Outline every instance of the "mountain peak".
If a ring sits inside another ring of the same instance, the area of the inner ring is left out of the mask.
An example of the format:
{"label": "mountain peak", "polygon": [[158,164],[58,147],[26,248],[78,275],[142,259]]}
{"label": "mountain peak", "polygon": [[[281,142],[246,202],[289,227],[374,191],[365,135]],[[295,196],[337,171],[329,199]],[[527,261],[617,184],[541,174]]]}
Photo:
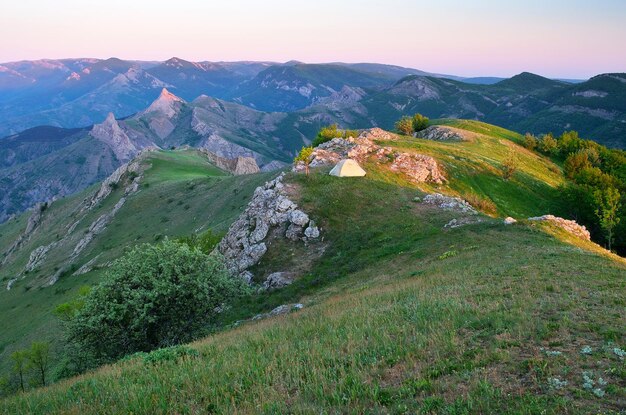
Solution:
{"label": "mountain peak", "polygon": [[170,92],[164,87],[161,92],[158,98],[145,110],[141,114],[155,113],[159,113],[164,115],[169,118],[172,118],[180,112],[180,109],[185,102],[183,99],[175,95]]}
{"label": "mountain peak", "polygon": [[104,122],[102,123],[106,124],[110,124],[117,123],[115,116],[113,113],[114,112],[109,112]]}

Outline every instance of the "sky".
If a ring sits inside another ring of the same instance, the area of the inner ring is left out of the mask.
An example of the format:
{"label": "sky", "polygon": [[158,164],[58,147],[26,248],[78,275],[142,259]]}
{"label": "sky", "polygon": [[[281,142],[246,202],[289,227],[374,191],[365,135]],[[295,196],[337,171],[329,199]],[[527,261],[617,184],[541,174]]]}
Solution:
{"label": "sky", "polygon": [[474,1],[448,0],[194,0],[2,0],[0,7],[0,62],[49,58],[87,57],[144,60],[165,60],[173,56],[192,61],[224,61],[243,60],[323,62],[373,62],[399,65],[432,72],[465,76],[508,76],[527,71],[550,77],[583,79],[599,73],[626,72],[626,0],[534,0],[516,1],[478,0]]}

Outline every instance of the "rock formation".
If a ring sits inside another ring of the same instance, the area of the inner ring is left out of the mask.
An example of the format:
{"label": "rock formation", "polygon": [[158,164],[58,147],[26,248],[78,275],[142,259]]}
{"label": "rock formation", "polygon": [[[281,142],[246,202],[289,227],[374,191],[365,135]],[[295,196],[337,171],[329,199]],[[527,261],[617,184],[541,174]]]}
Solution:
{"label": "rock formation", "polygon": [[[364,163],[367,159],[373,159],[380,163],[390,163],[390,170],[402,173],[415,182],[428,182],[440,184],[446,180],[436,160],[429,156],[414,153],[398,152],[389,147],[383,147],[375,143],[375,141],[387,141],[396,139],[396,136],[379,128],[364,130],[357,138],[335,138],[318,146],[312,153],[310,167],[333,165],[344,159],[353,159],[360,163]],[[294,166],[293,171],[304,171],[304,164],[300,162]]]}
{"label": "rock formation", "polygon": [[214,153],[205,149],[201,149],[200,151],[207,156],[210,162],[223,170],[228,171],[236,175],[254,174],[260,172],[260,170],[254,158],[250,157],[245,157],[239,156],[232,159],[221,157]]}
{"label": "rock formation", "polygon": [[589,231],[587,230],[585,226],[579,225],[575,220],[569,220],[551,215],[543,215],[543,216],[527,218],[531,221],[546,221],[552,223],[568,232],[573,235],[582,239],[587,240],[591,240]]}
{"label": "rock formation", "polygon": [[433,125],[435,126],[430,126],[423,130],[416,133],[416,137],[429,140],[438,141],[462,141],[468,139],[466,135],[467,131],[457,129],[452,127],[445,126],[441,126]]}
{"label": "rock formation", "polygon": [[245,280],[250,283],[253,277],[249,270],[253,266],[259,262],[267,250],[266,242],[271,234],[289,239],[295,242],[300,241],[306,242],[319,237],[320,232],[314,221],[293,202],[289,198],[284,190],[283,173],[275,179],[256,189],[252,199],[245,210],[231,227],[216,249],[224,258],[231,274]]}

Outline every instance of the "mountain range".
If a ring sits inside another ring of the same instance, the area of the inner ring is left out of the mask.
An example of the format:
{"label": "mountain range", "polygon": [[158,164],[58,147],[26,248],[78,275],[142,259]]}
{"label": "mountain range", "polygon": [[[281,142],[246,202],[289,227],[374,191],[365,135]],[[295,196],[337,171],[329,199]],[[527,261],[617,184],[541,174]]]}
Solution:
{"label": "mountain range", "polygon": [[205,149],[214,156],[225,158],[251,157],[264,172],[279,167],[290,161],[302,146],[308,144],[320,127],[332,123],[348,128],[380,127],[392,130],[395,121],[403,115],[419,112],[432,118],[462,118],[484,120],[522,132],[545,133],[573,129],[607,146],[626,147],[626,74],[604,74],[576,84],[524,73],[502,80],[487,78],[481,80],[427,73],[419,70],[379,64],[320,64],[256,62],[190,62],[175,58],[162,62],[125,61],[113,58],[108,60],[82,59],[28,61],[0,65],[0,134],[10,134],[0,140],[0,223],[35,204],[74,193],[104,178],[143,150],[186,146]]}

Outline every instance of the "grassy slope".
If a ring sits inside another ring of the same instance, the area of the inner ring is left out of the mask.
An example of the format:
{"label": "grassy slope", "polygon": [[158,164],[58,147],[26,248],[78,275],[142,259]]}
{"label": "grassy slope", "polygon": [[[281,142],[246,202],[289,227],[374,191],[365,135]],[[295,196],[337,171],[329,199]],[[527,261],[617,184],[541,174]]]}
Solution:
{"label": "grassy slope", "polygon": [[[0,403],[5,412],[44,413],[318,413],[335,412],[358,413],[583,413],[617,410],[626,403],[625,364],[612,351],[612,347],[625,345],[625,261],[607,255],[592,244],[576,240],[555,229],[525,222],[510,227],[488,218],[484,223],[444,231],[441,227],[456,215],[419,205],[412,199],[422,191],[407,183],[372,165],[364,179],[338,179],[319,172],[308,178],[290,175],[288,179],[300,189],[300,203],[322,224],[327,249],[310,274],[286,289],[258,296],[237,308],[250,314],[287,301],[304,301],[306,309],[290,315],[242,325],[193,344],[201,356],[152,366],[135,359]],[[441,157],[464,152],[484,173],[486,183],[496,183],[488,166],[502,157],[494,154],[499,138],[485,146],[474,143],[398,143],[426,151],[445,150]],[[498,193],[499,186],[453,177],[449,191],[467,185],[473,192],[492,195],[501,213],[522,211],[526,214],[545,213],[534,201],[524,208],[515,192]],[[530,185],[544,177],[558,183],[560,176],[549,169],[545,161],[524,159],[522,179],[512,179],[528,197],[541,194]],[[581,387],[583,369],[609,381],[602,399]],[[550,390],[547,379],[555,377],[569,382],[564,389]],[[454,158],[445,167],[469,168],[465,159]],[[579,354],[585,344],[594,348],[591,356]],[[268,262],[281,256],[270,247]],[[563,352],[557,356],[547,355],[546,350]],[[490,152],[489,160],[482,159],[481,152]],[[242,317],[233,312],[224,319]],[[472,123],[474,130],[485,126]]]}
{"label": "grassy slope", "polygon": [[[183,236],[210,228],[218,232],[225,232],[247,203],[254,189],[270,178],[271,174],[233,177],[209,164],[204,157],[195,151],[153,152],[146,163],[152,166],[145,173],[140,192],[131,196],[104,232],[96,237],[74,264],[74,270],[99,254],[98,265],[119,257],[128,246],[146,242],[153,242],[167,236]],[[34,340],[49,340],[55,342],[61,337],[57,319],[51,314],[54,307],[74,296],[78,287],[95,283],[102,276],[103,270],[98,269],[80,276],[65,275],[51,288],[39,288],[39,284],[66,262],[68,246],[51,251],[44,265],[15,284],[11,291],[6,291],[5,286],[9,278],[19,274],[28,260],[29,253],[37,247],[51,242],[63,235],[68,226],[76,220],[75,210],[84,198],[94,192],[95,186],[77,195],[53,203],[46,213],[44,223],[13,260],[1,268],[0,311],[2,318],[2,332],[0,336],[0,373],[4,373],[10,365],[8,357],[12,351],[27,346]],[[122,195],[122,189],[117,189],[79,224],[75,233],[78,239],[94,220],[111,209]],[[25,228],[28,213],[0,227],[0,251],[4,252],[12,240]]]}

